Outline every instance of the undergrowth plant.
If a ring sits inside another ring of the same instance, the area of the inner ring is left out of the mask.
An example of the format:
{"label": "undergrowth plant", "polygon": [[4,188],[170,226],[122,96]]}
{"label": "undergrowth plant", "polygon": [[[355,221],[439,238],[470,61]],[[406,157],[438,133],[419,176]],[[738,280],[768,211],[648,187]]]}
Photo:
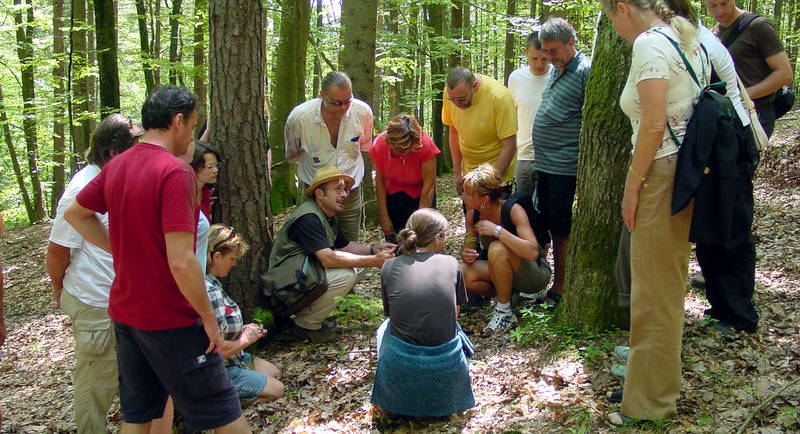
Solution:
{"label": "undergrowth plant", "polygon": [[368,298],[355,294],[348,294],[343,297],[336,297],[337,307],[333,314],[338,324],[356,323],[362,325],[366,319],[368,324],[376,326],[383,317],[383,308],[381,299]]}

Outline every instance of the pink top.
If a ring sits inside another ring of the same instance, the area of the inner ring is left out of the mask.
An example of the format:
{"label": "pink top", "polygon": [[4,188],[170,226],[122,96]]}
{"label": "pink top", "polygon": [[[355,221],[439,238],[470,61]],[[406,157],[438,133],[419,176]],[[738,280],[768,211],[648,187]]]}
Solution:
{"label": "pink top", "polygon": [[102,170],[76,197],[79,204],[88,209],[109,215],[109,234],[116,277],[111,285],[108,312],[113,320],[146,331],[163,330],[190,326],[197,321],[198,315],[181,293],[170,271],[167,259],[164,234],[171,232],[190,232],[196,234],[198,209],[195,173],[186,162],[175,157],[162,147],[147,143],[140,143],[110,161]]}
{"label": "pink top", "polygon": [[384,178],[387,194],[392,194],[402,191],[414,198],[420,198],[423,183],[421,166],[425,162],[442,153],[427,133],[422,132],[421,143],[422,147],[418,150],[412,152],[401,158],[393,157],[388,144],[385,139],[386,134],[384,130],[374,141],[369,150],[369,154],[377,169]]}

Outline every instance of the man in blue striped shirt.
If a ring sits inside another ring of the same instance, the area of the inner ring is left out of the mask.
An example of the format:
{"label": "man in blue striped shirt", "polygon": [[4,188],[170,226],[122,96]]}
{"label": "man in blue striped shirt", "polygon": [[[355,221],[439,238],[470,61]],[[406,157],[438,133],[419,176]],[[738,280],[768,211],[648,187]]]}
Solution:
{"label": "man in blue striped shirt", "polygon": [[538,205],[553,240],[554,272],[553,286],[543,295],[537,299],[537,304],[546,303],[554,308],[560,300],[563,289],[568,240],[571,227],[572,208],[576,185],[579,137],[582,123],[582,111],[585,89],[591,66],[591,59],[575,48],[576,32],[564,18],[556,17],[546,20],[539,33],[542,47],[554,67],[542,95],[542,101],[535,117],[532,133],[536,158],[534,168],[536,173]]}

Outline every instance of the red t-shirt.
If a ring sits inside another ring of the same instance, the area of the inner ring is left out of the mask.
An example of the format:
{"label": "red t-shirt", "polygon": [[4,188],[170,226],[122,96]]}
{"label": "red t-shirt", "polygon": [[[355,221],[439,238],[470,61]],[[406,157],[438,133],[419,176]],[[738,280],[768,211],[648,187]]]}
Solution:
{"label": "red t-shirt", "polygon": [[384,178],[387,194],[393,194],[402,191],[415,199],[420,197],[423,184],[421,165],[440,154],[441,152],[427,133],[423,132],[421,139],[421,148],[406,155],[405,160],[392,156],[389,146],[385,139],[386,134],[384,130],[374,141],[369,150],[369,154],[377,169]]}
{"label": "red t-shirt", "polygon": [[132,148],[112,159],[92,181],[75,197],[81,206],[100,213],[109,212],[109,234],[116,277],[111,285],[108,313],[113,320],[146,331],[173,329],[192,325],[199,317],[179,290],[168,266],[164,234],[171,232],[190,232],[196,235],[197,221],[197,191],[195,173],[187,163],[175,157],[162,147],[147,143],[139,143]]}

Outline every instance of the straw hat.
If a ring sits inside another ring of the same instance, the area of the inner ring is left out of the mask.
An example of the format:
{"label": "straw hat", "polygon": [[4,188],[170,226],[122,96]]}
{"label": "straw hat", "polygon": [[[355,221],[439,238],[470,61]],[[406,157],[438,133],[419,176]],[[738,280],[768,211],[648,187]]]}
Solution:
{"label": "straw hat", "polygon": [[334,166],[326,166],[321,168],[315,173],[312,184],[304,191],[306,197],[311,198],[314,194],[314,190],[321,185],[334,180],[343,179],[348,190],[354,185],[354,179],[348,175],[342,174],[338,168]]}

